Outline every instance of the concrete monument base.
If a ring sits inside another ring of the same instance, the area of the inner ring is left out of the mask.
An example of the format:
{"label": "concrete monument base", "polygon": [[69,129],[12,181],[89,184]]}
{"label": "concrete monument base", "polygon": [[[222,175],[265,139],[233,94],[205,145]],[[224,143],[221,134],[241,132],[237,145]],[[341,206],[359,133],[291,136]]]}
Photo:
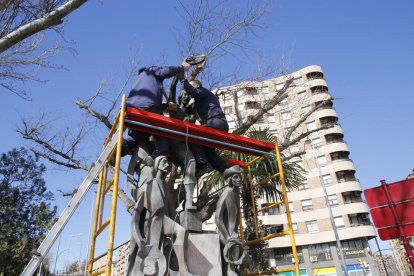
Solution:
{"label": "concrete monument base", "polygon": [[188,238],[186,252],[188,270],[194,275],[205,276],[222,276],[222,268],[221,255],[219,235],[212,233],[189,233]]}

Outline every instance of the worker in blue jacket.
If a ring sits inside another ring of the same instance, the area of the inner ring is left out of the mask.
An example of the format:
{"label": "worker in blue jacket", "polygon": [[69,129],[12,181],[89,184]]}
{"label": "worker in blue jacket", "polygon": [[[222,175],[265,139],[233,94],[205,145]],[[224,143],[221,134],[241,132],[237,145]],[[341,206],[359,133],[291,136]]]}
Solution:
{"label": "worker in blue jacket", "polygon": [[[126,101],[126,106],[140,109],[146,111],[163,115],[163,103],[162,103],[164,91],[163,84],[163,80],[188,71],[191,65],[184,60],[180,66],[166,66],[162,67],[156,66],[141,68],[129,94]],[[143,139],[148,140],[150,135],[130,130],[128,130],[128,135],[123,144],[123,155],[131,154],[134,148],[138,147],[139,140]],[[161,155],[167,155],[169,147],[169,139],[161,136],[154,136],[155,140],[155,148],[151,155],[152,160]],[[176,109],[176,105],[172,103],[168,103],[168,109],[172,110]]]}
{"label": "worker in blue jacket", "polygon": [[[222,111],[218,97],[209,90],[203,87],[201,82],[197,80],[187,81],[189,80],[184,80],[183,85],[187,94],[194,98],[194,110],[202,125],[223,131],[228,132],[229,128],[224,112]],[[231,165],[221,158],[216,152],[214,148],[201,146],[193,144],[190,144],[190,148],[196,160],[197,172],[198,177],[212,170],[208,163],[210,163],[212,167],[222,173],[231,166]]]}

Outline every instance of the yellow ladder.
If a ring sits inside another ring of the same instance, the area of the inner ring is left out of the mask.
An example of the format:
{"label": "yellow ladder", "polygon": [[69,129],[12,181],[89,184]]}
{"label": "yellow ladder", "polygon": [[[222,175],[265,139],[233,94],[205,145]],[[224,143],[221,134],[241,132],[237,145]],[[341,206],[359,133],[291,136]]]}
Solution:
{"label": "yellow ladder", "polygon": [[[251,165],[261,159],[263,157],[256,157],[247,164],[250,186],[251,197],[254,215],[253,217],[255,226],[256,239],[252,240],[246,241],[247,246],[254,245],[267,240],[288,235],[290,236],[292,251],[294,259],[294,266],[286,268],[266,271],[250,272],[245,272],[244,275],[248,276],[270,274],[282,272],[295,271],[297,276],[300,276],[299,262],[296,245],[289,206],[287,192],[281,157],[277,139],[275,143],[276,158],[276,162],[278,169],[278,173],[272,175],[262,180],[255,184],[253,182],[253,177],[251,167]],[[285,207],[288,224],[288,230],[278,233],[270,234],[264,237],[259,237],[259,234],[257,218],[257,213],[283,204]],[[266,183],[275,178],[279,178],[279,183],[281,184],[282,190],[283,200],[270,204],[256,211],[256,205],[254,193],[255,188]],[[241,232],[242,239],[244,239],[242,230]]]}
{"label": "yellow ladder", "polygon": [[[122,103],[121,108],[116,118],[108,136],[105,140],[104,145],[105,146],[116,131],[118,126],[117,139],[117,145],[106,160],[104,161],[104,165],[100,171],[99,176],[98,186],[96,199],[91,241],[89,261],[88,264],[88,276],[92,276],[104,274],[107,276],[111,275],[113,253],[114,249],[114,240],[116,217],[120,168],[122,144],[123,138],[124,123],[125,107],[125,94],[122,99]],[[98,237],[108,226],[109,228],[108,247],[106,257],[106,263],[104,267],[94,270],[93,266],[95,261],[95,251],[96,241]],[[103,216],[105,204],[105,197],[110,190],[112,190],[112,204],[110,210],[110,215],[108,219],[103,222]],[[115,157],[115,164],[112,163]],[[111,175],[113,177],[107,177]]]}

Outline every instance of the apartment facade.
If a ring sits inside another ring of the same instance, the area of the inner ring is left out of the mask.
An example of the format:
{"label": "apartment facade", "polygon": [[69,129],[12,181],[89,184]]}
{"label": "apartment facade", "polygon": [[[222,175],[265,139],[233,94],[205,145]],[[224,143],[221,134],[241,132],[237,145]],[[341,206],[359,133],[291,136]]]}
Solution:
{"label": "apartment facade", "polygon": [[[373,259],[370,253],[368,241],[376,235],[368,216],[368,208],[361,196],[362,190],[361,185],[355,175],[356,169],[351,159],[349,147],[345,141],[343,129],[338,122],[339,118],[335,108],[320,66],[309,66],[291,74],[259,82],[245,82],[232,86],[220,88],[216,92],[219,97],[231,130],[238,128],[238,118],[244,120],[260,111],[262,107],[270,104],[279,97],[278,104],[272,108],[258,121],[254,124],[254,128],[269,128],[279,141],[292,140],[307,132],[313,132],[306,137],[293,144],[282,153],[292,157],[288,160],[303,167],[306,172],[306,180],[288,194],[295,235],[301,266],[301,275],[341,275],[341,264],[332,223],[334,222],[341,243],[345,264],[350,275],[377,275]],[[289,236],[269,240],[269,261],[271,266],[280,268],[291,265],[292,254]],[[259,217],[273,234],[287,230],[287,219],[283,207],[276,207],[265,212],[259,213]],[[258,206],[265,206],[267,202],[259,199]],[[329,214],[328,203],[332,209],[333,217]],[[367,264],[366,267],[360,266],[361,262]],[[321,105],[316,111],[314,105]],[[289,86],[285,85],[287,81],[292,82]]]}

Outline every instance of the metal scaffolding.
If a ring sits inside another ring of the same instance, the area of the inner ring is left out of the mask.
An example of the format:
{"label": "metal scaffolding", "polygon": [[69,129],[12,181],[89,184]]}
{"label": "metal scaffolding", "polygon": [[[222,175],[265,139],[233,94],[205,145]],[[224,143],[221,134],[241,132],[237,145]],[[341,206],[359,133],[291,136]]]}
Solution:
{"label": "metal scaffolding", "polygon": [[[250,188],[252,195],[252,201],[255,214],[254,219],[256,235],[256,240],[245,241],[247,245],[253,245],[262,241],[286,235],[290,236],[295,263],[295,267],[270,271],[250,272],[245,275],[261,275],[289,271],[296,271],[296,275],[299,275],[299,262],[297,254],[288,201],[287,192],[279,148],[277,142],[273,144],[250,138],[205,127],[137,109],[127,108],[125,103],[126,99],[125,94],[122,98],[121,106],[113,125],[103,145],[103,151],[74,195],[58,220],[53,226],[21,275],[32,276],[71,217],[78,207],[94,181],[98,178],[98,187],[95,205],[91,241],[88,264],[88,276],[102,275],[111,276],[115,231],[116,215],[123,136],[123,132],[126,128],[151,134],[164,136],[169,138],[250,155],[257,156],[247,164],[237,160],[227,160],[235,164],[247,166],[250,180]],[[288,230],[281,233],[273,234],[259,238],[257,218],[255,207],[254,189],[259,186],[277,177],[282,188],[283,200],[271,204],[257,211],[262,211],[283,204],[285,205],[288,222]],[[254,184],[251,169],[251,165],[267,154],[276,158],[278,172]],[[105,267],[93,269],[96,261],[95,250],[98,236],[109,226],[108,244]],[[110,211],[109,218],[104,221],[105,199],[109,191],[112,191]],[[239,232],[243,240],[244,235],[242,226]],[[276,154],[271,151],[275,150]]]}
{"label": "metal scaffolding", "polygon": [[[296,275],[300,276],[299,262],[296,245],[289,206],[286,184],[283,169],[281,156],[278,144],[276,139],[275,144],[276,160],[275,160],[278,170],[278,172],[255,183],[251,168],[252,164],[260,160],[263,157],[257,157],[250,161],[247,165],[252,203],[254,216],[253,217],[255,228],[256,239],[246,241],[246,245],[254,245],[266,240],[268,240],[284,236],[289,235],[291,244],[294,262],[294,266],[292,267],[266,271],[246,272],[243,274],[247,276],[256,275],[263,275],[284,272],[295,271]],[[259,236],[258,218],[257,217],[258,212],[264,211],[283,204],[285,207],[288,225],[288,229],[279,233],[275,233],[262,237]],[[268,204],[268,205],[256,211],[255,187],[256,188],[274,179],[278,179],[278,182],[281,186],[283,199],[277,202]]]}

